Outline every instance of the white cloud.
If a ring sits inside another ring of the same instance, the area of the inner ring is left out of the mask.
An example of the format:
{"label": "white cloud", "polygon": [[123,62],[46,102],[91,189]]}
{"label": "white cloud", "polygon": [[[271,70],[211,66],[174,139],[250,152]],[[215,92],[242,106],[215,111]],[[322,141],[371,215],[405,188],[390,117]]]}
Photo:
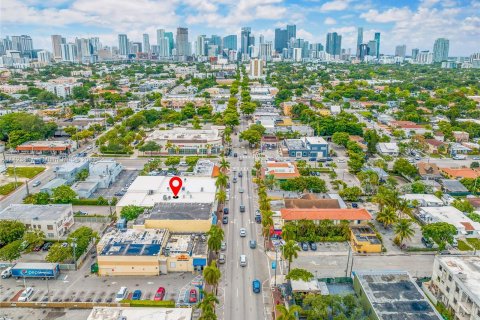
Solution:
{"label": "white cloud", "polygon": [[324,20],[324,24],[327,25],[334,25],[338,22],[336,20],[330,17],[328,17]]}
{"label": "white cloud", "polygon": [[404,20],[413,14],[408,8],[404,7],[405,8],[391,8],[385,11],[381,12],[375,9],[371,9],[365,13],[363,13],[359,16],[369,22],[380,23],[386,23]]}
{"label": "white cloud", "polygon": [[334,1],[327,2],[320,6],[319,11],[322,12],[338,11],[342,11],[348,8],[350,1],[351,0],[332,0]]}

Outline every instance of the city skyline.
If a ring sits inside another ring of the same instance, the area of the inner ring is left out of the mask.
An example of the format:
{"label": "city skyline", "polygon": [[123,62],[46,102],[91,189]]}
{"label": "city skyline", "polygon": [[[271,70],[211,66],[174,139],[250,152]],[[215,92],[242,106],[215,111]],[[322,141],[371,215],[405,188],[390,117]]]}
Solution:
{"label": "city skyline", "polygon": [[445,38],[450,39],[450,56],[466,56],[479,50],[477,39],[480,37],[480,19],[472,13],[480,9],[480,1],[476,0],[465,2],[427,0],[394,2],[386,1],[376,3],[351,0],[315,1],[297,1],[265,0],[232,2],[202,1],[189,0],[177,3],[167,3],[163,1],[142,0],[133,7],[125,7],[128,2],[116,1],[114,6],[110,0],[83,0],[67,1],[59,0],[47,5],[35,0],[28,1],[26,5],[16,0],[2,1],[1,8],[5,13],[2,17],[1,37],[25,34],[32,36],[35,48],[51,50],[51,34],[60,34],[69,41],[73,41],[75,37],[99,37],[103,45],[116,46],[118,42],[118,34],[127,34],[129,39],[135,42],[143,42],[143,34],[148,34],[151,41],[156,38],[156,29],[163,29],[167,32],[176,32],[178,26],[189,28],[189,40],[192,44],[199,35],[217,34],[221,36],[237,35],[239,49],[241,45],[241,27],[250,27],[253,35],[257,38],[262,34],[267,41],[274,41],[276,28],[284,29],[287,25],[297,24],[297,38],[304,39],[312,43],[320,43],[325,46],[327,33],[337,32],[342,38],[342,48],[349,49],[355,54],[357,47],[357,27],[363,27],[363,39],[374,39],[375,31],[382,34],[381,54],[394,54],[396,46],[405,44],[408,52],[415,48],[422,50],[433,50],[434,39]]}

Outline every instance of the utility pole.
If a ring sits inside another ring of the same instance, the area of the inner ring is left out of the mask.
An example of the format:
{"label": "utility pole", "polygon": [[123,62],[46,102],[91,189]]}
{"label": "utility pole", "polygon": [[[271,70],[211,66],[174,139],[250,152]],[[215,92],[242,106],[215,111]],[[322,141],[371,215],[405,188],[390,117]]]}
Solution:
{"label": "utility pole", "polygon": [[77,266],[76,251],[76,244],[77,238],[72,238],[73,255],[74,262],[75,268],[75,270],[77,270]]}

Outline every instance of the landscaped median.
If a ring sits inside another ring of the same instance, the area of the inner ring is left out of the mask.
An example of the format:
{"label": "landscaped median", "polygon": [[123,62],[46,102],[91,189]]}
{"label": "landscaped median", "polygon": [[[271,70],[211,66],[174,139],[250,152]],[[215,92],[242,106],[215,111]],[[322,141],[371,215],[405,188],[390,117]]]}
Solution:
{"label": "landscaped median", "polygon": [[8,167],[7,170],[7,175],[13,177],[16,175],[17,177],[26,178],[30,179],[36,176],[45,170],[45,167],[15,167],[17,168],[12,167]]}
{"label": "landscaped median", "polygon": [[16,182],[11,182],[4,185],[0,185],[0,195],[5,196],[9,194],[15,190],[16,189],[15,186],[15,184],[18,189],[23,183],[24,182],[20,182],[14,183]]}
{"label": "landscaped median", "polygon": [[132,307],[152,307],[171,308],[175,308],[175,301],[171,300],[156,301],[152,300],[122,300],[121,303],[124,304],[129,304],[131,308]]}

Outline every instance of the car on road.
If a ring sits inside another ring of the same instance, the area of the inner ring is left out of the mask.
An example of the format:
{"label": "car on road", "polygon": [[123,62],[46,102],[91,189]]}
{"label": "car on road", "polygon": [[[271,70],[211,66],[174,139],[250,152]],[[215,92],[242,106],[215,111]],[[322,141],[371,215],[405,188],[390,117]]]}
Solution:
{"label": "car on road", "polygon": [[243,161],[244,160],[240,157],[239,156],[239,161]]}
{"label": "car on road", "polygon": [[166,291],[164,287],[159,287],[156,292],[154,297],[154,301],[162,301],[164,299]]}
{"label": "car on road", "polygon": [[240,212],[245,212],[245,206],[244,205],[240,205],[239,209],[240,207]]}
{"label": "car on road", "polygon": [[309,245],[310,245],[310,249],[313,251],[316,251],[317,250],[317,246],[315,242],[310,242]]}
{"label": "car on road", "polygon": [[480,160],[480,157],[476,156],[477,157],[473,157],[472,160]]}
{"label": "car on road", "polygon": [[247,260],[246,255],[242,255],[244,254],[240,255],[240,262],[239,262],[241,267],[246,267],[247,265]]}
{"label": "car on road", "polygon": [[467,159],[466,155],[456,155],[451,159],[456,160],[465,160]]}
{"label": "car on road", "polygon": [[22,293],[18,299],[18,301],[26,302],[32,296],[33,292],[33,288],[31,287],[27,287]]}
{"label": "car on road", "polygon": [[32,185],[34,187],[36,187],[40,185],[41,183],[41,181],[37,181],[39,180],[35,181]]}
{"label": "car on road", "polygon": [[221,251],[225,251],[227,247],[227,243],[224,241],[222,241],[221,244]]}
{"label": "car on road", "polygon": [[239,171],[238,176],[238,177],[242,178],[240,177],[243,177],[243,175],[242,171]]}
{"label": "car on road", "polygon": [[259,280],[258,279],[254,279],[256,280],[253,280],[252,284],[252,288],[254,293],[260,293],[261,291],[261,284]]}
{"label": "car on road", "polygon": [[338,163],[344,163],[345,161],[345,159],[341,158],[343,159],[338,159]]}
{"label": "car on road", "polygon": [[236,183],[237,182],[237,178],[235,176],[233,179],[233,183]]}
{"label": "car on road", "polygon": [[244,228],[240,228],[240,237],[246,237],[247,233],[246,229]]}
{"label": "car on road", "polygon": [[142,293],[141,290],[135,290],[132,295],[132,300],[140,300],[141,298]]}
{"label": "car on road", "polygon": [[13,160],[9,159],[5,159],[4,162],[6,164],[13,163]]}
{"label": "car on road", "polygon": [[421,160],[421,158],[418,154],[416,157],[415,155],[415,160],[418,160],[416,161]]}
{"label": "car on road", "polygon": [[60,245],[63,247],[68,247],[69,246],[68,242],[64,242]]}
{"label": "car on road", "polygon": [[225,214],[229,214],[229,210],[226,206],[224,209],[223,207],[223,213]]}
{"label": "car on road", "polygon": [[226,255],[222,253],[219,255],[219,256],[218,260],[219,264],[225,264],[226,260]]}
{"label": "car on road", "polygon": [[223,224],[228,224],[228,216],[223,216],[222,221]]}
{"label": "car on road", "polygon": [[237,153],[233,153],[235,154],[232,156],[237,157],[238,156]]}
{"label": "car on road", "polygon": [[261,216],[260,212],[256,212],[255,215],[255,220],[257,223],[261,223]]}
{"label": "car on road", "polygon": [[45,243],[42,247],[42,251],[48,251],[53,244],[52,242],[49,242]]}
{"label": "car on road", "polygon": [[197,303],[197,291],[195,289],[191,289],[189,295],[189,302],[192,303]]}
{"label": "car on road", "polygon": [[239,191],[239,193],[244,193],[244,189],[242,188],[240,188]]}
{"label": "car on road", "polygon": [[308,244],[306,242],[302,242],[301,245],[302,250],[304,251],[308,251]]}
{"label": "car on road", "polygon": [[257,245],[257,244],[256,240],[250,240],[249,243],[249,245],[251,249],[255,249]]}
{"label": "car on road", "polygon": [[410,163],[414,163],[415,161],[415,159],[413,158],[409,158],[408,161]]}

